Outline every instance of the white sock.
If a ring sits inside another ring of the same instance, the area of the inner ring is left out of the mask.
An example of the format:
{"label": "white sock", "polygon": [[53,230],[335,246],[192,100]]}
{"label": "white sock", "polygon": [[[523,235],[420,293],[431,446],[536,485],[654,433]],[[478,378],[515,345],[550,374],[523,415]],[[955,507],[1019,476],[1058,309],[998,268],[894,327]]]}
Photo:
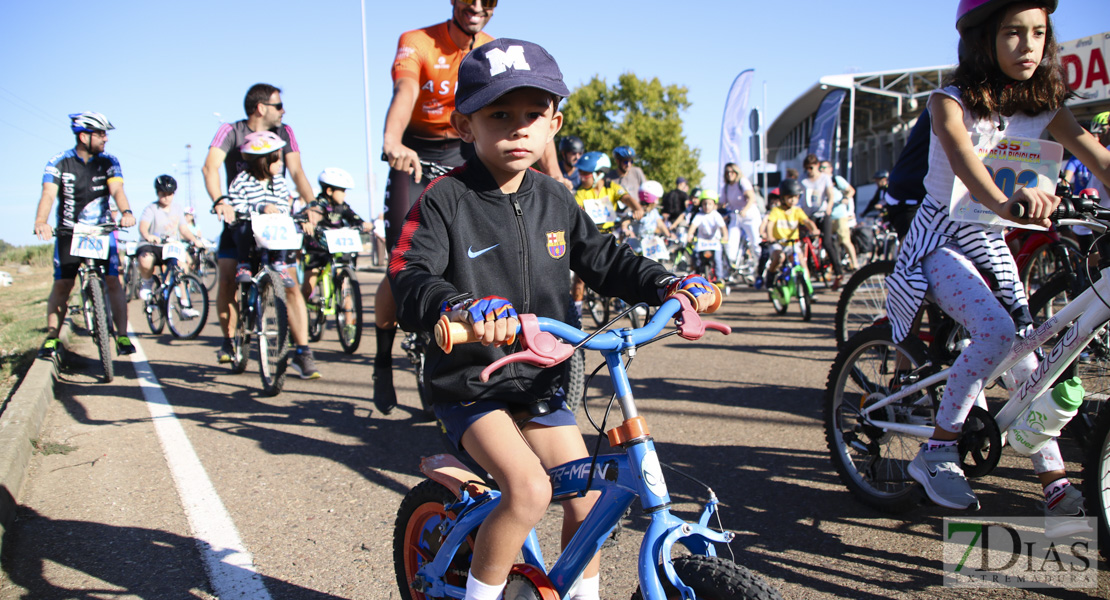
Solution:
{"label": "white sock", "polygon": [[489,585],[482,582],[475,577],[472,572],[468,572],[468,577],[466,587],[465,600],[497,600],[501,598],[506,582],[503,582],[497,585]]}
{"label": "white sock", "polygon": [[582,316],[582,306],[583,302],[581,301],[574,301],[574,304],[577,315],[580,319]]}
{"label": "white sock", "polygon": [[953,446],[957,444],[957,440],[940,440],[929,438],[928,443],[927,450],[931,451],[940,448],[949,446]]}
{"label": "white sock", "polygon": [[570,590],[567,597],[568,600],[600,600],[600,578],[598,574],[592,577],[580,579]]}

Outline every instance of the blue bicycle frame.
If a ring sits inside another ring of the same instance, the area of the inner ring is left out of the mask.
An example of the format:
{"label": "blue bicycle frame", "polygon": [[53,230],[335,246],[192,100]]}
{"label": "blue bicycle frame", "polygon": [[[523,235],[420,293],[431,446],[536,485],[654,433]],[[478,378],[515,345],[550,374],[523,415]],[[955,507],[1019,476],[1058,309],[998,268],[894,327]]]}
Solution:
{"label": "blue bicycle frame", "polygon": [[[612,445],[620,445],[626,453],[583,458],[550,469],[554,501],[584,496],[590,490],[601,491],[599,499],[547,575],[560,597],[564,597],[637,497],[651,521],[643,537],[638,558],[639,581],[645,599],[652,600],[666,597],[656,567],[662,562],[666,576],[684,598],[694,599],[694,591],[679,580],[671,562],[671,548],[679,541],[693,554],[716,556],[714,543],[728,544],[735,534],[709,529],[708,522],[719,502],[712,494],[696,523],[685,522],[669,512],[671,501],[655,447],[642,418],[637,413],[622,355],[634,355],[636,347],[655,338],[680,311],[680,334],[694,340],[708,327],[727,333],[728,327],[713,323],[702,323],[687,298],[681,296],[669,299],[643,328],[604,332],[588,340],[588,334],[559,321],[534,317],[541,330],[573,344],[603,353],[626,422],[608,433]],[[420,567],[416,577],[422,594],[433,597],[465,597],[465,589],[444,584],[443,577],[457,551],[499,503],[500,491],[486,490],[474,497],[463,487],[456,502],[445,508],[457,516],[438,526],[445,537],[434,559]],[[525,563],[545,572],[545,564],[535,530],[531,531],[522,550]],[[510,361],[508,356],[486,369],[492,371]],[[683,326],[693,327],[694,333],[684,334]]]}

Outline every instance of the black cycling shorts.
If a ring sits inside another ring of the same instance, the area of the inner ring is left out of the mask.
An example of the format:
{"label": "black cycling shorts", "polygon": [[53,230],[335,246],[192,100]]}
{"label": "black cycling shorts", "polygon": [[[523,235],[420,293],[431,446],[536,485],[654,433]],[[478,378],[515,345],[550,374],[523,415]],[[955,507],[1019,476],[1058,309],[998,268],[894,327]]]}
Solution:
{"label": "black cycling shorts", "polygon": [[[391,169],[387,181],[384,203],[386,208],[386,240],[387,250],[391,252],[399,238],[407,215],[412,206],[418,201],[425,188],[432,180],[426,172],[419,183],[414,182],[411,174]],[[421,160],[432,162],[448,167],[456,167],[465,163],[464,145],[469,151],[472,147],[468,144],[463,144],[459,139],[428,140],[405,135],[401,142],[416,152]]]}

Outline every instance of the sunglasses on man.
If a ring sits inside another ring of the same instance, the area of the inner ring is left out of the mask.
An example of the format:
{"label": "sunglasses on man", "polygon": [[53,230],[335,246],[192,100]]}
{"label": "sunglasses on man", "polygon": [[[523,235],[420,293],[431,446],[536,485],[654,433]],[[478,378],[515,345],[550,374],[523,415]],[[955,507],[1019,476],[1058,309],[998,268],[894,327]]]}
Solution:
{"label": "sunglasses on man", "polygon": [[[486,9],[491,9],[497,7],[497,0],[482,0],[481,5]],[[466,6],[470,6],[474,5],[477,0],[458,0],[458,3]]]}
{"label": "sunglasses on man", "polygon": [[265,105],[274,107],[275,109],[279,111],[283,110],[283,102],[280,102],[276,103],[261,103]]}

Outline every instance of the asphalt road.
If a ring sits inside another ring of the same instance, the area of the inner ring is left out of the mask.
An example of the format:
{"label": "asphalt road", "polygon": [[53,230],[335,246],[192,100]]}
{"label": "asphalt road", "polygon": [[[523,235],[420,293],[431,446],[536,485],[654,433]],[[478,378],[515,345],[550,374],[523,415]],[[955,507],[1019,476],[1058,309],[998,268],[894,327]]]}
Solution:
{"label": "asphalt road", "polygon": [[[929,505],[895,519],[855,503],[832,470],[821,423],[821,397],[833,357],[832,320],[836,294],[822,291],[811,322],[803,323],[795,306],[786,316],[776,316],[765,294],[746,289],[733,293],[714,317],[735,327],[731,337],[712,334],[695,343],[673,337],[639,351],[630,372],[641,411],[650,424],[662,460],[706,482],[720,498],[723,525],[739,533],[732,547],[738,562],[770,579],[786,598],[1110,598],[1110,565],[1102,560],[1098,590],[956,589],[942,586],[941,526],[949,512]],[[132,326],[187,439],[240,538],[266,590],[275,599],[398,598],[391,551],[393,522],[403,494],[418,482],[419,458],[442,450],[434,425],[420,422],[414,379],[397,345],[394,362],[401,406],[387,417],[372,411],[370,376],[374,344],[372,328],[354,357],[344,355],[330,326],[315,351],[324,379],[314,381],[289,380],[284,393],[274,398],[260,397],[256,363],[242,376],[214,364],[219,331],[213,316],[198,341],[180,341],[149,335],[136,303],[131,303]],[[94,361],[74,355],[66,366],[42,434],[17,519],[5,540],[0,598],[215,598],[134,369],[125,358],[116,361],[117,379],[100,385]],[[1025,459],[1007,453],[997,471],[974,484],[983,505],[980,515],[1040,516],[1039,491]],[[634,560],[645,518],[630,516],[614,547],[604,553],[602,597],[627,599],[635,587]],[[706,490],[686,479],[667,474],[677,512],[695,519]],[[359,273],[370,323],[373,291],[382,273]],[[601,377],[592,386],[589,406],[600,416],[608,383]],[[560,509],[552,508],[540,535],[549,540]],[[586,419],[579,419],[591,448],[596,438]],[[75,353],[94,356],[86,337]],[[558,550],[547,544],[544,554],[552,561]]]}

